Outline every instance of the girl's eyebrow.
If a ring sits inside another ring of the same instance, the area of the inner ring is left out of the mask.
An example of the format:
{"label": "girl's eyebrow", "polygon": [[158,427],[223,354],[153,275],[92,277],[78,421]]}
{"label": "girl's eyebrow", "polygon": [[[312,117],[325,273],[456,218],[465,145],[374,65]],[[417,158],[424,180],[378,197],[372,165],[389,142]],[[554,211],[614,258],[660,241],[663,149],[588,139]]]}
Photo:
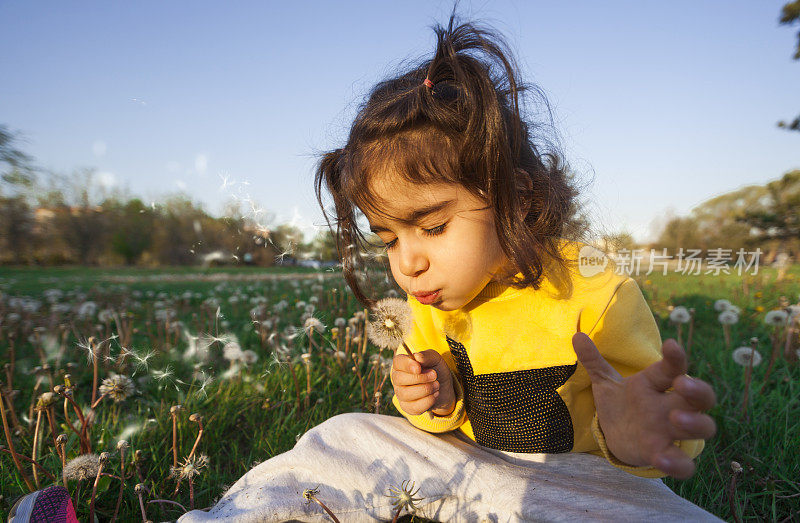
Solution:
{"label": "girl's eyebrow", "polygon": [[[404,219],[398,220],[404,223],[412,224],[416,223],[421,219],[429,215],[445,209],[455,202],[453,200],[445,200],[431,205],[414,210],[408,214],[408,216]],[[376,225],[371,225],[370,229],[373,233],[386,232],[390,232],[388,228]]]}

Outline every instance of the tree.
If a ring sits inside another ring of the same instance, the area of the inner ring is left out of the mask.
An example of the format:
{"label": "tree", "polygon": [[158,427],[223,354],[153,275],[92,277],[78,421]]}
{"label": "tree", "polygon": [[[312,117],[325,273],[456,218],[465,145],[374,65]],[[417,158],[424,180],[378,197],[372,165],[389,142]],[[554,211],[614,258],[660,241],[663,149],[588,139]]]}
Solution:
{"label": "tree", "polygon": [[151,246],[153,239],[153,231],[156,221],[156,216],[152,209],[148,207],[139,199],[132,199],[124,203],[116,200],[109,200],[103,203],[104,210],[109,214],[111,223],[110,228],[110,246],[112,251],[122,257],[127,265],[133,265],[138,261],[144,251]]}
{"label": "tree", "polygon": [[[800,0],[794,0],[796,1],[789,2],[782,7],[781,15],[779,21],[781,25],[790,25],[800,21]],[[800,131],[800,115],[791,122],[780,121],[777,125],[788,130]],[[800,60],[800,30],[798,33],[798,40],[793,59],[796,60]]]}
{"label": "tree", "polygon": [[338,253],[335,239],[329,228],[325,227],[319,230],[311,242],[311,251],[314,257],[322,261],[338,261]]}
{"label": "tree", "polygon": [[781,179],[768,183],[766,187],[766,196],[759,201],[759,205],[748,208],[738,220],[748,225],[761,240],[778,240],[778,250],[785,250],[790,243],[796,243],[800,236],[800,170],[794,170],[785,174]]}
{"label": "tree", "polygon": [[12,194],[18,195],[21,190],[30,189],[34,184],[36,180],[34,170],[32,166],[32,158],[27,154],[16,148],[14,142],[18,140],[18,134],[9,130],[7,126],[0,124],[0,179],[2,182],[0,185],[0,195],[11,189]]}

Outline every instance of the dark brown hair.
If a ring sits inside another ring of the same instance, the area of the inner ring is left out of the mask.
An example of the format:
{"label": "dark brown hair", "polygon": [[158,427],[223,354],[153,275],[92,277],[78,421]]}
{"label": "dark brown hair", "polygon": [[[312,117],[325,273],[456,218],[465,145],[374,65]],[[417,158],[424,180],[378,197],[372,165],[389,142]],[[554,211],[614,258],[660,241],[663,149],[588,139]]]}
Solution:
{"label": "dark brown hair", "polygon": [[[532,93],[542,102],[549,121],[553,120],[546,100],[538,88],[520,84],[518,70],[503,40],[492,31],[472,23],[455,24],[455,12],[451,15],[447,30],[436,24],[437,45],[434,55],[396,77],[378,83],[360,107],[344,147],[323,154],[314,178],[317,198],[336,240],[345,279],[360,302],[370,307],[375,301],[363,293],[356,274],[368,241],[357,225],[358,213],[364,210],[380,213],[368,179],[377,173],[389,172],[415,183],[457,183],[485,201],[492,210],[501,247],[522,276],[504,275],[502,281],[517,288],[528,287],[539,288],[545,269],[567,297],[571,291],[569,268],[575,262],[559,249],[561,237],[576,240],[583,234],[580,221],[575,218],[578,192],[559,151],[547,137],[547,123],[527,123],[521,115],[522,95]],[[333,199],[335,228],[322,200],[326,190]]]}

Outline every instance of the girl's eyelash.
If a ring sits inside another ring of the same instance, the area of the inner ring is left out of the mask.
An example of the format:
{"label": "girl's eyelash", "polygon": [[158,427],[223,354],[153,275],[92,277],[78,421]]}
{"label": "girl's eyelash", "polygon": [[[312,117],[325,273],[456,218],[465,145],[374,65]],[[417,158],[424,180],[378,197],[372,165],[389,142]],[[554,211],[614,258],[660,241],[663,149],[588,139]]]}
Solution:
{"label": "girl's eyelash", "polygon": [[[430,229],[423,229],[423,233],[428,236],[436,236],[443,233],[446,228],[447,222]],[[397,238],[391,241],[386,243],[387,250],[391,249],[395,246],[397,242]]]}

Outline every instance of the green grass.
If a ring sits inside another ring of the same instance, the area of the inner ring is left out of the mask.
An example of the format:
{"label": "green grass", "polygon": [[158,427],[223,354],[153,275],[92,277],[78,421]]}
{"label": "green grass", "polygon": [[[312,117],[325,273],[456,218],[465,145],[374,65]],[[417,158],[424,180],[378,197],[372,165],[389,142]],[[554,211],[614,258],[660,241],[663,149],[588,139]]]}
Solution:
{"label": "green grass", "polygon": [[[208,507],[251,466],[292,448],[297,438],[310,428],[339,413],[363,410],[358,379],[352,372],[342,373],[332,357],[315,352],[312,374],[313,389],[308,410],[296,405],[294,383],[286,367],[274,364],[247,315],[252,305],[243,300],[232,304],[227,298],[236,293],[266,297],[269,306],[285,298],[290,307],[275,315],[278,329],[300,324],[301,311],[293,302],[318,297],[315,315],[330,327],[337,316],[349,317],[360,308],[348,293],[343,309],[330,301],[344,292],[340,276],[304,279],[296,288],[289,280],[229,281],[194,281],[183,279],[188,275],[239,275],[287,274],[287,269],[179,269],[166,271],[137,269],[22,269],[0,269],[0,290],[6,295],[40,296],[48,288],[74,289],[101,305],[128,311],[137,330],[130,345],[140,356],[148,348],[156,351],[147,368],[132,365],[120,370],[145,381],[136,385],[140,393],[120,404],[104,400],[96,410],[97,417],[90,433],[94,451],[113,450],[116,439],[127,426],[137,430],[127,437],[133,450],[142,450],[144,482],[161,498],[190,503],[185,482],[177,496],[173,497],[170,406],[181,403],[186,409],[178,419],[179,457],[187,455],[197,435],[197,425],[187,420],[192,411],[204,415],[205,432],[198,450],[210,457],[210,466],[195,482],[195,508]],[[697,461],[697,472],[689,481],[665,480],[675,492],[725,520],[733,520],[732,506],[741,520],[779,520],[797,517],[800,504],[800,452],[799,365],[778,360],[763,394],[759,394],[769,354],[769,328],[762,322],[765,312],[777,306],[781,295],[797,302],[800,268],[794,268],[783,282],[775,282],[775,273],[768,269],[746,278],[720,276],[649,275],[637,278],[658,322],[663,339],[677,336],[676,327],[668,322],[668,305],[683,305],[697,309],[689,373],[713,384],[719,402],[711,412],[719,428]],[[176,349],[164,346],[153,316],[159,292],[178,297],[191,290],[188,300],[177,299],[173,309],[188,331],[235,332],[243,349],[254,348],[260,356],[258,362],[230,380],[219,377],[228,368],[218,345],[201,369],[217,378],[201,392],[201,379],[193,379],[193,365],[174,350],[186,350],[186,340],[181,336]],[[741,308],[740,322],[732,328],[732,347],[748,344],[750,338],[757,335],[765,361],[755,369],[747,420],[740,415],[744,375],[725,346],[713,302],[725,297]],[[75,334],[83,338],[93,334],[104,338],[114,331],[113,323],[96,332],[93,322],[80,320],[67,330],[64,357],[58,368],[70,361],[78,366],[71,372],[78,404],[89,405],[93,376],[76,344]],[[29,370],[40,364],[26,331],[17,344],[14,408],[24,426],[36,377]],[[0,513],[6,514],[15,498],[27,490],[8,453],[1,453]],[[96,512],[101,519],[110,518],[116,502],[118,482],[101,483]],[[140,518],[134,477],[127,480],[120,513],[123,521]],[[46,469],[57,475],[62,467],[52,448],[49,434],[46,430],[40,461]],[[182,510],[167,505],[149,504],[148,517],[154,521],[178,518]],[[57,330],[60,322],[49,317],[45,304],[31,319],[31,326],[42,324],[47,333]],[[730,461],[738,461],[743,467],[732,504],[728,489],[731,477]],[[87,521],[90,489],[82,484],[78,518]],[[31,430],[14,442],[19,452],[31,455]],[[1,362],[9,361],[8,329],[0,330]],[[306,375],[303,365],[295,358],[294,368],[304,399]],[[119,276],[150,277],[162,275],[158,280],[120,283]],[[216,304],[202,303],[212,294],[218,298],[223,318],[215,318]],[[68,432],[70,456],[78,452],[77,436]],[[172,368],[173,376],[158,380],[151,371]],[[119,475],[119,454],[114,452],[108,469]],[[296,339],[295,357],[308,342],[302,335]],[[398,415],[387,400],[380,412]],[[63,424],[63,413],[59,404],[56,421]],[[385,399],[391,390],[388,379],[383,389]],[[332,343],[330,329],[324,333],[325,343]],[[385,280],[377,279],[376,288],[387,288]],[[369,363],[361,362],[361,373],[368,373]],[[115,368],[100,369],[101,379]],[[120,348],[112,343],[111,355],[116,355]],[[371,377],[366,387],[372,391]]]}

